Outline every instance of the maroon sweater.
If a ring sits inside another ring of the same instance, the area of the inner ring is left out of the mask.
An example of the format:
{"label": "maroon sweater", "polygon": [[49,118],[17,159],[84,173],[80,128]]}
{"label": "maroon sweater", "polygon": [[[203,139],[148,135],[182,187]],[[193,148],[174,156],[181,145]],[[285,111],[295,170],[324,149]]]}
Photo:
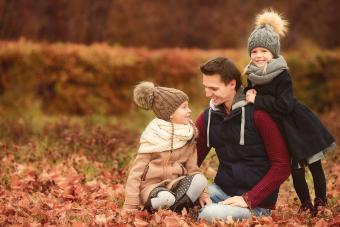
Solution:
{"label": "maroon sweater", "polygon": [[[283,137],[278,127],[269,114],[262,110],[254,110],[254,118],[255,124],[262,138],[267,154],[268,158],[271,163],[271,167],[263,178],[249,191],[242,195],[249,207],[251,209],[257,206],[268,196],[281,186],[281,184],[289,177],[290,171],[290,160],[288,151]],[[196,121],[196,125],[199,131],[199,137],[197,142],[198,162],[200,166],[210,150],[207,146],[206,129],[203,113],[202,112]],[[267,208],[275,209],[275,204],[272,206]]]}

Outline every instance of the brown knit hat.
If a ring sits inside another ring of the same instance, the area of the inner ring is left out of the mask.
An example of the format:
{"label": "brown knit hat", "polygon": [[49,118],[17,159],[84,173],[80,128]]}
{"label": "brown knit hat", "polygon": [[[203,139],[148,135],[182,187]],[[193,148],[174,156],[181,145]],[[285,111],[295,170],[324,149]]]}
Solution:
{"label": "brown knit hat", "polygon": [[157,117],[164,120],[169,121],[170,117],[182,103],[189,100],[188,96],[182,91],[173,88],[161,87],[156,86],[151,82],[142,82],[136,86],[134,90],[134,102],[140,107],[147,110],[152,109]]}

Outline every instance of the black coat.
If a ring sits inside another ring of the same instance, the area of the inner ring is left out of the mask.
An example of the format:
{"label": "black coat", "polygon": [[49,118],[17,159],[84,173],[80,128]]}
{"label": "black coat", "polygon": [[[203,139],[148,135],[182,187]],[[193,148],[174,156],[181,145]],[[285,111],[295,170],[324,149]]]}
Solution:
{"label": "black coat", "polygon": [[295,161],[300,161],[312,156],[317,153],[326,149],[334,142],[334,138],[332,136],[314,113],[304,105],[298,102],[294,97],[291,77],[286,69],[268,84],[252,86],[251,82],[248,80],[248,88],[254,88],[257,92],[254,104],[255,108],[267,110],[278,124],[286,140],[289,150]]}

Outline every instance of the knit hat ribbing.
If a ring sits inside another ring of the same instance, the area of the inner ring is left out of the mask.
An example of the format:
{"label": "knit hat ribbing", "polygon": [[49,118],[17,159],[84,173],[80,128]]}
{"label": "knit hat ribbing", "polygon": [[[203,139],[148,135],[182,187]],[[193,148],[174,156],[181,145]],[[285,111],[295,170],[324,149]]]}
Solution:
{"label": "knit hat ribbing", "polygon": [[255,28],[248,38],[248,52],[250,56],[252,50],[257,47],[263,47],[269,50],[273,55],[275,59],[279,56],[280,48],[280,36],[283,37],[287,30],[287,25],[288,25],[287,21],[283,19],[279,14],[272,10],[266,10],[261,14],[256,17]]}
{"label": "knit hat ribbing", "polygon": [[156,116],[161,119],[168,121],[170,120],[170,117],[182,103],[189,100],[188,96],[183,92],[179,90],[173,88],[161,87],[156,86],[151,82],[142,82],[136,86],[134,90],[134,102],[140,107],[147,110],[152,109]]}

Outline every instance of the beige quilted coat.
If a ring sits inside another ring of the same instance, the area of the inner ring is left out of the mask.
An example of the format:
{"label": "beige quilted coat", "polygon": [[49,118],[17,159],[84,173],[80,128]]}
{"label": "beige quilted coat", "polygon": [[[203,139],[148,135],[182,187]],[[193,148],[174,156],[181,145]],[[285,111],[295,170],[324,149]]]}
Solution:
{"label": "beige quilted coat", "polygon": [[200,171],[197,165],[197,158],[196,143],[188,143],[184,146],[172,151],[168,151],[149,153],[138,153],[130,170],[125,189],[125,200],[123,208],[130,209],[134,209],[139,208],[145,204],[151,191],[156,187],[161,186],[171,189],[177,182],[186,176],[201,172]]}

